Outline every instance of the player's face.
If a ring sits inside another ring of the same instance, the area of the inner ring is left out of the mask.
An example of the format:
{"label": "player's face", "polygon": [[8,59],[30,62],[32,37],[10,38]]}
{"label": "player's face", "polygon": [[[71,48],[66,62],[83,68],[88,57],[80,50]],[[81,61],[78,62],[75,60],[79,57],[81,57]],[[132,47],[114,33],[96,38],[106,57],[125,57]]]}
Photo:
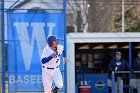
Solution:
{"label": "player's face", "polygon": [[121,56],[120,55],[116,55],[116,59],[118,62],[121,58]]}
{"label": "player's face", "polygon": [[58,40],[54,40],[56,41],[53,41],[53,46],[56,47],[58,46]]}

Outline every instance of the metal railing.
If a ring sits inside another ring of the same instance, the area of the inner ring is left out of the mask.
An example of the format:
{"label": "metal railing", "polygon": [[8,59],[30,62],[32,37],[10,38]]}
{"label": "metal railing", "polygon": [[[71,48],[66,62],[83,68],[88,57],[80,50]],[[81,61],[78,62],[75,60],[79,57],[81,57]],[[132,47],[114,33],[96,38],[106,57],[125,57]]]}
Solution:
{"label": "metal railing", "polygon": [[[112,93],[115,93],[115,74],[129,74],[133,73],[134,74],[138,74],[139,73],[140,75],[140,71],[112,71],[112,77],[111,75],[112,79]],[[128,92],[130,93],[130,91]]]}

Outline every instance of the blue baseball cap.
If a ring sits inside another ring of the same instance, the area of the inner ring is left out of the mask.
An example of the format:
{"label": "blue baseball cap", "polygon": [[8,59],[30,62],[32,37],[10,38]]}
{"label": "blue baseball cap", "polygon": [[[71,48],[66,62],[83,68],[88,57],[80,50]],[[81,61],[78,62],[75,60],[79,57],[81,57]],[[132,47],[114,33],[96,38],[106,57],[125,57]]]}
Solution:
{"label": "blue baseball cap", "polygon": [[121,56],[121,52],[119,51],[118,51],[114,54],[117,56]]}
{"label": "blue baseball cap", "polygon": [[49,46],[52,46],[53,45],[53,41],[58,40],[60,39],[55,36],[48,36],[47,42]]}

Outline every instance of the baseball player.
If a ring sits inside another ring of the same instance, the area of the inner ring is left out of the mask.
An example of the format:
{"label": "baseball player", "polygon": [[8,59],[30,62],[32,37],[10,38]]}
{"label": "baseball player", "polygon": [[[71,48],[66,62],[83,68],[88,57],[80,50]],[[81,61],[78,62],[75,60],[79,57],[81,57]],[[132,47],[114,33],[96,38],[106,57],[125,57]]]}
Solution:
{"label": "baseball player", "polygon": [[[58,45],[58,41],[59,39],[55,36],[49,36],[47,40],[48,45],[44,48],[41,59],[42,67],[42,79],[45,93],[51,93],[52,90],[53,93],[57,93],[57,90],[63,87],[63,82],[61,73],[59,68],[60,62],[60,55],[62,55],[64,51],[64,49],[62,45]],[[55,84],[56,85],[52,87],[52,82],[53,80]]]}

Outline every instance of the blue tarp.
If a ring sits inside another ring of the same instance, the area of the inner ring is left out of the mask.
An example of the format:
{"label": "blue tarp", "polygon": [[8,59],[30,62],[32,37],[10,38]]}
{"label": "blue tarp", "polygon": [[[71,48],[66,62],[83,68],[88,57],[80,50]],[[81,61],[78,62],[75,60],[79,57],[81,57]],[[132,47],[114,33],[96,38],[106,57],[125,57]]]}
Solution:
{"label": "blue tarp", "polygon": [[[8,30],[8,69],[9,77],[8,75],[9,87],[9,91],[29,91],[27,92],[34,91],[43,91],[43,88],[41,76],[41,66],[40,59],[43,48],[47,45],[46,38],[47,40],[48,35],[55,35],[60,39],[59,42],[62,46],[64,43],[63,38],[64,34],[63,27],[63,15],[60,13],[8,13],[7,23],[9,24],[7,26]],[[61,64],[60,67],[62,73],[64,73],[63,66],[63,64]],[[63,90],[62,88],[61,92]]]}

